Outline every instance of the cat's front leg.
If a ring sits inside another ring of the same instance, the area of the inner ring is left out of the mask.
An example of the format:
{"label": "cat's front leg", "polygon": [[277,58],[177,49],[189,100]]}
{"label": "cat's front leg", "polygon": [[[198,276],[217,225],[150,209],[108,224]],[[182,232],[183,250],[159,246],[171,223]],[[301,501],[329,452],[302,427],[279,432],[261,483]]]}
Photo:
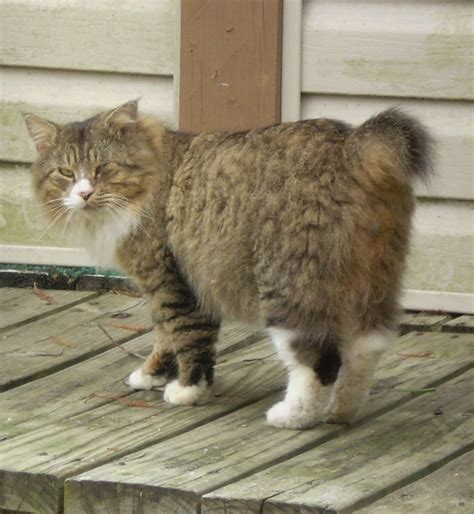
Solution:
{"label": "cat's front leg", "polygon": [[164,399],[171,404],[184,405],[190,405],[204,403],[210,398],[214,375],[215,353],[215,343],[218,334],[219,326],[201,313],[196,306],[192,307],[185,299],[182,303],[163,305],[164,309],[168,309],[168,320],[165,327],[172,337],[178,372],[178,377],[166,385]]}
{"label": "cat's front leg", "polygon": [[150,390],[154,388],[161,388],[167,383],[175,379],[178,375],[178,367],[170,335],[165,330],[161,323],[155,323],[155,341],[153,349],[142,366],[131,373],[127,380],[127,384],[133,389],[140,390]]}
{"label": "cat's front leg", "polygon": [[219,325],[201,312],[194,295],[171,262],[160,269],[159,285],[153,288],[149,287],[147,291],[156,328],[156,341],[153,351],[141,368],[133,372],[128,381],[131,388],[148,389],[166,384],[164,398],[169,404],[188,405],[203,403],[210,398],[213,379],[215,356],[214,345],[218,335]]}

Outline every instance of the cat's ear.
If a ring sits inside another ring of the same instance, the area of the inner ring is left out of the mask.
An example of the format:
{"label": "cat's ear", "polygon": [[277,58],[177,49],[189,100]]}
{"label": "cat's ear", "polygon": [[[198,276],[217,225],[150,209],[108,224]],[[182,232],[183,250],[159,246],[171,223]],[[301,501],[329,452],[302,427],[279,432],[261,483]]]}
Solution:
{"label": "cat's ear", "polygon": [[116,128],[120,128],[128,126],[135,123],[138,117],[138,103],[139,99],[130,101],[116,108],[107,114],[104,121],[106,125],[112,126]]}
{"label": "cat's ear", "polygon": [[38,152],[41,153],[54,144],[57,133],[57,126],[53,123],[49,121],[32,114],[24,114],[25,123]]}

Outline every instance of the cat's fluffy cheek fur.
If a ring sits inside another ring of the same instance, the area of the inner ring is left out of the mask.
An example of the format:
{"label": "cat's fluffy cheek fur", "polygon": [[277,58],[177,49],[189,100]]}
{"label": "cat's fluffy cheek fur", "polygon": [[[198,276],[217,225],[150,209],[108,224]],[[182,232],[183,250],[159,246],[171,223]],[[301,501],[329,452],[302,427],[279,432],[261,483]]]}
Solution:
{"label": "cat's fluffy cheek fur", "polygon": [[211,397],[211,389],[208,385],[205,379],[201,379],[198,384],[190,386],[183,386],[180,384],[178,378],[168,384],[165,389],[164,396],[164,400],[169,403],[177,405],[194,405],[204,403]]}
{"label": "cat's fluffy cheek fur", "polygon": [[155,376],[144,373],[142,369],[140,368],[132,372],[128,378],[126,382],[129,387],[136,390],[150,390],[156,387],[160,387],[165,385],[166,381],[165,377]]}

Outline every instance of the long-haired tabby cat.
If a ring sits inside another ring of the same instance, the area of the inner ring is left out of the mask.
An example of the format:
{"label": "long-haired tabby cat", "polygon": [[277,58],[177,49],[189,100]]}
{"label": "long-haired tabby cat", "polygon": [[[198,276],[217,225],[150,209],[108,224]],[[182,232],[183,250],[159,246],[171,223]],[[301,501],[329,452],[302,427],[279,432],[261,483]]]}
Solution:
{"label": "long-haired tabby cat", "polygon": [[[380,355],[392,340],[397,318],[397,302],[408,244],[414,201],[412,182],[430,172],[430,138],[421,124],[399,110],[392,109],[375,116],[355,129],[339,121],[320,119],[281,124],[239,133],[184,134],[166,129],[158,120],[138,114],[135,100],[82,122],[61,126],[29,114],[24,119],[40,156],[33,166],[34,189],[41,203],[54,219],[69,220],[68,231],[77,233],[100,264],[117,266],[134,279],[150,303],[156,331],[155,347],[143,366],[128,377],[131,388],[146,389],[166,383],[164,399],[172,404],[196,404],[208,399],[213,381],[214,345],[222,318],[260,324],[268,330],[290,375],[285,398],[266,413],[270,425],[304,429],[320,421],[349,422],[355,418],[368,395],[371,378]],[[329,387],[333,387],[327,403],[321,400]]]}

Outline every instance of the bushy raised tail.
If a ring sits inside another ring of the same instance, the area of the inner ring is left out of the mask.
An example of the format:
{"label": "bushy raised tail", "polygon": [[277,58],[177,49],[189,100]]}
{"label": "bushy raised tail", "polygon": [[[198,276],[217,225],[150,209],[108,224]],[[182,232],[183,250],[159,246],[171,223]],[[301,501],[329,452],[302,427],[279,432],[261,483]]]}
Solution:
{"label": "bushy raised tail", "polygon": [[351,145],[355,144],[359,158],[361,159],[364,170],[369,173],[370,177],[379,184],[395,181],[405,185],[411,185],[414,179],[418,178],[424,180],[428,179],[433,170],[433,140],[428,131],[418,120],[397,108],[391,108],[371,118],[354,130],[349,139]]}

